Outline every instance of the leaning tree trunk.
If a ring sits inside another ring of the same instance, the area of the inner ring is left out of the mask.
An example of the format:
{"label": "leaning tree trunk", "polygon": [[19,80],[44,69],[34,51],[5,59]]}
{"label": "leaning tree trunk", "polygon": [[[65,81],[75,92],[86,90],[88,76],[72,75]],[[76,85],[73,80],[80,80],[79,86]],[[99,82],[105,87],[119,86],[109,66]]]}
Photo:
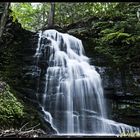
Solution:
{"label": "leaning tree trunk", "polygon": [[53,26],[54,25],[54,21],[55,9],[55,3],[53,2],[51,2],[51,6],[48,19],[48,27]]}
{"label": "leaning tree trunk", "polygon": [[8,1],[6,4],[5,2],[4,11],[1,18],[0,23],[0,39],[2,35],[4,30],[5,25],[7,20],[8,12],[10,4]]}

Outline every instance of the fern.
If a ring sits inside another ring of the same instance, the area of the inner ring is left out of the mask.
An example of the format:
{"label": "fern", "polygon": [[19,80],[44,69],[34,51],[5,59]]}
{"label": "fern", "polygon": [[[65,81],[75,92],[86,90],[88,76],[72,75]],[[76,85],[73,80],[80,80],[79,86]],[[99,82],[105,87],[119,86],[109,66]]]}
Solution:
{"label": "fern", "polygon": [[121,39],[126,38],[132,36],[130,34],[126,33],[118,33],[117,38],[117,39]]}
{"label": "fern", "polygon": [[110,29],[104,29],[106,30],[102,30],[101,33],[106,34],[114,32],[114,30]]}
{"label": "fern", "polygon": [[113,40],[115,37],[116,39],[116,37],[118,34],[118,32],[114,32],[116,33],[111,33],[107,34],[106,38],[107,42],[109,40]]}

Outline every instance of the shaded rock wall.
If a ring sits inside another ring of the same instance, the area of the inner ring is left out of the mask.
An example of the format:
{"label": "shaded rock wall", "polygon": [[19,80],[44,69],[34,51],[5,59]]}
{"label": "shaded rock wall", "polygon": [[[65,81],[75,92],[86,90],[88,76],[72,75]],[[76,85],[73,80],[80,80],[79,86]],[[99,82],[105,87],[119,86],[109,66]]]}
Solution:
{"label": "shaded rock wall", "polygon": [[6,81],[15,92],[15,96],[20,100],[22,100],[25,110],[26,114],[23,120],[21,125],[28,122],[29,120],[29,125],[32,126],[38,124],[36,123],[40,123],[40,128],[44,129],[45,130],[47,134],[55,133],[55,132],[51,127],[49,123],[45,122],[44,122],[42,114],[39,107],[35,92],[36,88],[36,79],[37,75],[34,73],[32,73],[34,63],[35,63],[33,56],[35,54],[37,45],[38,37],[38,35],[36,38],[36,33],[31,32],[24,29],[21,26],[17,21],[15,22],[12,21],[12,17],[8,17],[7,23],[6,23],[3,35],[0,41],[0,78],[2,81]]}

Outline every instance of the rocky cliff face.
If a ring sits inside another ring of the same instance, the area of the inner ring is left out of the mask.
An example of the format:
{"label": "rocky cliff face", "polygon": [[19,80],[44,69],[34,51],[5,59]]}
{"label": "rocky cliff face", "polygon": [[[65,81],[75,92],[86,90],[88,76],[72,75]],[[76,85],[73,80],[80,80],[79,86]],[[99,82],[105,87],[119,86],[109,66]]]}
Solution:
{"label": "rocky cliff face", "polygon": [[12,18],[11,20],[10,16],[5,27],[1,42],[1,47],[0,51],[1,55],[0,57],[1,63],[1,74],[3,77],[3,79],[7,81],[10,85],[11,86],[18,90],[19,89],[24,85],[23,77],[24,73],[24,69],[28,64],[27,60],[33,52],[29,51],[31,50],[33,45],[32,42],[32,37],[33,33],[29,31],[27,31],[21,28],[21,24],[12,22]]}
{"label": "rocky cliff face", "polygon": [[139,69],[137,69],[136,67],[135,72],[130,70],[130,69],[116,69],[111,65],[108,63],[109,61],[110,60],[106,59],[99,54],[95,54],[93,58],[90,59],[92,60],[91,62],[94,66],[95,64],[96,69],[100,74],[102,79],[102,83],[104,88],[104,94],[106,98],[107,107],[108,109],[109,118],[117,121],[136,126],[140,126],[139,120],[140,116],[139,105],[140,98],[139,91],[140,89],[139,84],[136,79],[139,78],[139,74],[138,73]]}
{"label": "rocky cliff face", "polygon": [[[22,127],[25,123],[29,122],[28,127],[33,126],[39,123],[41,128],[46,131],[46,134],[56,133],[55,132],[51,127],[50,124],[44,125],[47,123],[42,121],[42,114],[38,112],[39,110],[38,101],[37,103],[35,91],[36,89],[36,80],[37,76],[36,73],[32,73],[32,71],[34,67],[34,60],[33,56],[35,53],[37,45],[38,38],[35,33],[26,30],[22,28],[20,23],[12,21],[12,17],[8,17],[2,37],[0,41],[0,80],[6,82],[14,92],[14,94],[17,99],[17,100],[21,101],[24,108],[23,112],[25,113],[21,121],[21,125],[13,126],[11,127]],[[8,124],[7,127],[9,126]]]}

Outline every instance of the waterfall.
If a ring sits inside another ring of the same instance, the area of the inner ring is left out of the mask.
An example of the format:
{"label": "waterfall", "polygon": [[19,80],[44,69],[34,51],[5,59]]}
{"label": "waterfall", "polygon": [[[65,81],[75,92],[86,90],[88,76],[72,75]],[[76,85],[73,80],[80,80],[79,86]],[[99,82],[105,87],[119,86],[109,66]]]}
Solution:
{"label": "waterfall", "polygon": [[[36,64],[38,68],[41,64],[41,69],[40,82],[37,92],[37,96],[46,120],[51,124],[53,128],[57,130],[58,134],[105,134],[119,134],[125,131],[137,131],[140,129],[124,124],[120,123],[107,119],[106,106],[103,91],[101,79],[99,73],[96,71],[94,66],[90,65],[89,58],[85,56],[84,49],[81,40],[75,37],[68,34],[61,33],[52,29],[48,30],[39,32],[38,46],[36,50],[36,54],[34,56],[36,59]],[[43,63],[43,67],[42,67],[41,63]]]}

